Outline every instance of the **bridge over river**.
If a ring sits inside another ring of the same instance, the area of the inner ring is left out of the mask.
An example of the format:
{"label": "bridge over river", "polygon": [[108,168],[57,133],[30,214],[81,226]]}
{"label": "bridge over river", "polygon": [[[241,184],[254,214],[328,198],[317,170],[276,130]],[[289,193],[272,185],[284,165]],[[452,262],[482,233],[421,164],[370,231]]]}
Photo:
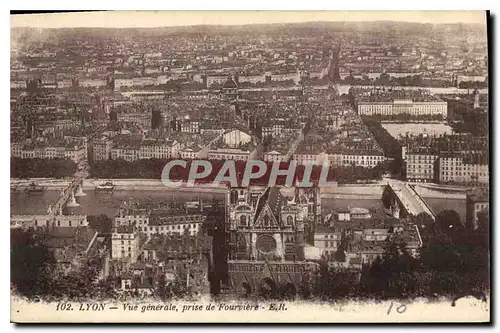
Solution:
{"label": "bridge over river", "polygon": [[412,185],[405,182],[395,180],[387,179],[387,185],[383,195],[383,200],[392,204],[397,204],[404,215],[409,215],[416,216],[422,213],[427,213],[435,222],[436,215],[430,206],[425,201],[415,190]]}

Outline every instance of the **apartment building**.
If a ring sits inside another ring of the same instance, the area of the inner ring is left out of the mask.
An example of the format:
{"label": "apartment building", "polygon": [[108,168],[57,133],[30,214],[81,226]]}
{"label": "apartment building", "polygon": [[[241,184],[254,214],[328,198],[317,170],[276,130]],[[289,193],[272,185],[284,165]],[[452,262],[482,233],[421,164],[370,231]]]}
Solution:
{"label": "apartment building", "polygon": [[93,161],[107,160],[110,158],[111,154],[112,142],[109,138],[105,137],[100,137],[102,138],[97,138],[93,140],[92,145],[92,155]]}
{"label": "apartment building", "polygon": [[437,167],[436,162],[439,157],[437,154],[415,153],[405,153],[406,161],[406,179],[411,181],[424,182],[433,182],[436,178],[436,171]]}
{"label": "apartment building", "polygon": [[334,255],[341,243],[342,232],[332,227],[328,226],[317,226],[314,233],[314,246],[320,249],[320,255],[330,260],[334,260]]}
{"label": "apartment building", "polygon": [[27,144],[16,142],[11,143],[11,156],[21,158],[31,158],[52,159],[57,158],[68,159],[77,164],[87,159],[87,150],[84,144],[67,141],[62,143],[51,143],[39,142]]}
{"label": "apartment building", "polygon": [[153,158],[158,159],[167,159],[172,157],[172,153],[173,149],[171,148],[175,145],[175,141],[151,140],[144,140],[141,144],[138,154],[138,159],[149,159]]}
{"label": "apartment building", "polygon": [[190,212],[184,208],[183,210],[177,209],[167,208],[163,206],[159,206],[154,208],[137,208],[131,209],[125,208],[121,208],[119,214],[115,217],[114,222],[115,226],[129,226],[133,227],[139,232],[150,236],[156,234],[168,235],[188,233],[193,236],[197,234],[201,229],[206,217],[199,209],[194,209]]}
{"label": "apartment building", "polygon": [[360,153],[353,152],[351,153],[342,153],[342,166],[359,166],[367,168],[372,168],[385,161],[385,156],[380,152],[379,154],[373,153],[374,154]]}
{"label": "apartment building", "polygon": [[140,254],[140,241],[139,234],[134,231],[134,226],[116,226],[111,236],[111,258],[119,260],[127,261],[131,263],[136,263],[137,259]]}
{"label": "apartment building", "polygon": [[484,157],[477,155],[462,156],[458,155],[451,155],[447,156],[441,156],[439,159],[439,182],[444,183],[461,183],[488,184],[489,180],[489,168],[488,163]]}
{"label": "apartment building", "polygon": [[179,149],[183,146],[175,140],[166,140],[144,139],[142,140],[117,140],[114,145],[110,150],[111,159],[118,159],[120,158],[130,162],[140,159],[168,159],[174,157],[176,157]]}

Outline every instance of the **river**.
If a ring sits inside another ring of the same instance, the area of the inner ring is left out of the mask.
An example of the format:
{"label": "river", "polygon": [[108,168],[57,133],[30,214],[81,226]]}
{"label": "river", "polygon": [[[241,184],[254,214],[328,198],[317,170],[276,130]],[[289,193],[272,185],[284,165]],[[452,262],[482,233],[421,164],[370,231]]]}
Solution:
{"label": "river", "polygon": [[[211,202],[215,198],[219,200],[224,200],[224,195],[220,194],[206,193],[191,193],[168,190],[159,191],[143,190],[135,190],[131,191],[123,190],[119,190],[109,194],[100,194],[93,191],[87,191],[85,196],[79,197],[75,197],[80,206],[75,208],[70,208],[69,213],[78,214],[97,215],[103,213],[109,216],[113,216],[117,213],[120,206],[124,201],[145,201],[149,199],[155,201],[166,200],[170,201],[175,199],[178,202],[183,202],[196,200],[199,198]],[[47,190],[42,193],[36,194],[29,194],[23,193],[15,194],[11,194],[11,214],[45,214],[49,205],[55,203],[60,194],[60,191],[55,191]]]}
{"label": "river", "polygon": [[434,212],[436,215],[445,210],[452,210],[456,211],[459,215],[462,223],[465,223],[466,211],[466,199],[455,199],[433,198],[424,198],[424,199]]}
{"label": "river", "polygon": [[[93,191],[87,191],[85,196],[75,198],[81,206],[74,208],[70,208],[69,213],[78,214],[96,215],[103,213],[111,217],[117,213],[120,206],[124,201],[144,201],[150,199],[154,201],[165,200],[171,201],[175,199],[178,202],[194,201],[199,198],[210,202],[216,199],[222,203],[224,199],[224,194],[204,193],[190,193],[178,191],[166,190],[161,191],[141,190],[117,190],[110,194],[97,194]],[[19,215],[32,214],[45,214],[48,206],[56,201],[60,193],[59,191],[54,191],[48,190],[38,194],[29,194],[23,193],[15,194],[11,194],[11,214]],[[322,198],[322,210],[323,214],[327,214],[336,208],[341,208],[345,209],[357,207],[369,209],[383,210],[383,205],[381,199],[371,198],[358,199],[350,198]],[[465,199],[446,199],[424,198],[436,214],[447,209],[455,210],[460,216],[463,223],[465,216]]]}

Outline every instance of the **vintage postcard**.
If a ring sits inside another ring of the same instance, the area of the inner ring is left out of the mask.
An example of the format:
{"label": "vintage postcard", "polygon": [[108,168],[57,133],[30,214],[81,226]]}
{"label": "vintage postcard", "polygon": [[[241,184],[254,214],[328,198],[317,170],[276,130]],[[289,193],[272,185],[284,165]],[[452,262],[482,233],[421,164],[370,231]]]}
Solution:
{"label": "vintage postcard", "polygon": [[358,12],[205,12],[133,11],[11,15],[10,112],[10,199],[11,321],[17,323],[116,322],[321,323],[418,322],[490,322],[489,121],[487,11]]}

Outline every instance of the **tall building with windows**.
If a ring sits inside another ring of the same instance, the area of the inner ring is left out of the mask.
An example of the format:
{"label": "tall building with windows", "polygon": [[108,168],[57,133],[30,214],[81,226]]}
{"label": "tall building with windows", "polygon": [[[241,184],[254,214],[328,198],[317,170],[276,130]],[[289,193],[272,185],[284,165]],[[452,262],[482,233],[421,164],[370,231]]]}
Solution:
{"label": "tall building with windows", "polygon": [[136,262],[139,255],[140,242],[138,233],[134,232],[134,226],[116,226],[111,236],[111,258],[126,261],[132,263]]}
{"label": "tall building with windows", "polygon": [[108,138],[103,136],[103,137],[93,139],[92,144],[92,155],[93,161],[107,160],[110,159],[112,145],[112,141]]}
{"label": "tall building with windows", "polygon": [[439,157],[439,182],[444,183],[458,183],[481,184],[489,184],[489,167],[487,159],[487,156],[479,155],[472,155],[450,154]]}
{"label": "tall building with windows", "polygon": [[436,171],[437,167],[436,162],[439,156],[435,154],[420,152],[416,152],[414,153],[406,153],[406,179],[411,181],[424,182],[433,182],[435,179]]}

